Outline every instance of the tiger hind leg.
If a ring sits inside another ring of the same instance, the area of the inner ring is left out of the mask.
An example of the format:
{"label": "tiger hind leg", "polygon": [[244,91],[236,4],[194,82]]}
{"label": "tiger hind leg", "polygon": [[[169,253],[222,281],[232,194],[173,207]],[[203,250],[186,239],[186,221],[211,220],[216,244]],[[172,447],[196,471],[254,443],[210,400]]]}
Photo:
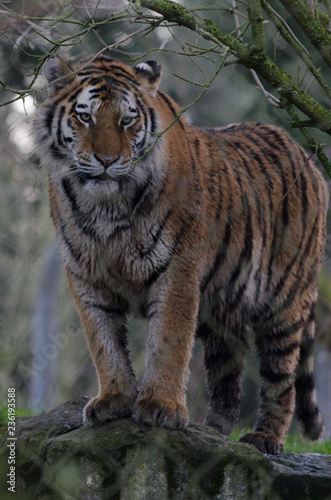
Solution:
{"label": "tiger hind leg", "polygon": [[242,388],[242,369],[247,349],[247,334],[244,328],[238,328],[233,331],[223,328],[213,330],[208,324],[202,324],[198,331],[198,336],[202,340],[204,348],[204,357],[209,397],[210,398],[208,411],[205,424],[214,428],[228,437],[237,424],[239,419]]}
{"label": "tiger hind leg", "polygon": [[288,313],[276,322],[271,320],[261,327],[255,333],[255,340],[260,360],[260,373],[262,380],[262,386],[260,392],[260,407],[258,419],[255,425],[254,431],[241,437],[240,441],[251,444],[264,453],[277,454],[283,451],[286,433],[289,428],[295,410],[295,377],[300,355],[301,342],[303,331],[303,321],[290,319]]}
{"label": "tiger hind leg", "polygon": [[313,371],[314,359],[313,352],[315,336],[315,317],[316,303],[313,302],[309,316],[304,326],[302,340],[300,348],[300,355],[295,384],[296,394],[296,414],[299,422],[301,423],[304,435],[313,440],[318,439],[322,434],[324,429],[322,417],[317,404],[316,390],[313,375]]}

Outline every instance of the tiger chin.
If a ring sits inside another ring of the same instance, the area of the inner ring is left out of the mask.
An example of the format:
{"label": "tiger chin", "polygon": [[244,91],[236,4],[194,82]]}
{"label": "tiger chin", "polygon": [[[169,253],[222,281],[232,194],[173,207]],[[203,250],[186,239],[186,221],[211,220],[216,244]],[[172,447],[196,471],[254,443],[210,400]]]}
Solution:
{"label": "tiger chin", "polygon": [[[238,422],[242,389],[242,371],[249,335],[253,335],[259,359],[261,380],[260,407],[254,430],[240,439],[265,453],[281,453],[294,412],[308,437],[316,440],[324,429],[317,403],[313,375],[313,355],[317,282],[324,250],[328,196],[322,176],[302,148],[282,129],[261,123],[232,124],[226,127],[202,129],[188,124],[172,99],[158,88],[161,70],[157,62],[149,61],[132,66],[108,57],[100,56],[70,68],[61,58],[49,59],[44,68],[49,84],[49,97],[41,107],[34,123],[36,150],[42,165],[48,170],[50,209],[66,270],[69,286],[75,300],[98,376],[99,394],[84,408],[84,420],[87,426],[133,416],[137,421],[175,429],[187,426],[186,389],[189,362],[195,337],[202,340],[209,397],[209,407],[205,423],[228,436]],[[142,379],[137,381],[130,359],[127,344],[127,315],[146,318],[146,363]]]}

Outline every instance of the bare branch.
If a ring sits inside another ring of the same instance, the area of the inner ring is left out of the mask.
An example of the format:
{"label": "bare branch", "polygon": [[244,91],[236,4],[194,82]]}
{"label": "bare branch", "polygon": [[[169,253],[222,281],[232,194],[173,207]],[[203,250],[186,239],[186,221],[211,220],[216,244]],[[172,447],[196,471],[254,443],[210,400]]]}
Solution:
{"label": "bare branch", "polygon": [[294,18],[298,24],[305,33],[324,59],[327,65],[331,68],[331,35],[327,29],[318,21],[310,11],[305,1],[303,0],[280,0],[283,5],[285,6],[288,11]]}
{"label": "bare branch", "polygon": [[[268,4],[266,0],[261,0],[263,7],[270,18],[272,20],[283,37],[291,46],[300,57],[306,65],[313,75],[316,80],[320,85],[328,96],[331,99],[331,89],[322,77],[319,70],[315,67],[310,58],[310,55],[306,48],[300,42],[290,29],[281,16]],[[284,22],[284,23],[288,30],[286,31],[280,21]]]}
{"label": "bare branch", "polygon": [[[250,69],[250,71],[258,87],[261,91],[264,96],[268,101],[269,103],[275,107],[279,107],[279,99],[274,96],[268,92],[266,91],[256,73],[254,69]],[[236,0],[231,0],[232,4],[234,19],[237,30],[238,37],[242,40],[241,32],[239,24],[239,20],[237,15],[237,11]]]}

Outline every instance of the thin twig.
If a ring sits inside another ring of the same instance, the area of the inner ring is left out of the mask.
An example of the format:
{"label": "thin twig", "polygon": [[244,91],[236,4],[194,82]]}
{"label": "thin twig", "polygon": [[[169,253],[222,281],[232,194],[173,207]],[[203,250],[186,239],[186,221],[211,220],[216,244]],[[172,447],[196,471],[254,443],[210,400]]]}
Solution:
{"label": "thin twig", "polygon": [[305,89],[306,94],[310,89],[313,84],[316,80],[315,76],[314,75],[311,81]]}
{"label": "thin twig", "polygon": [[[309,156],[306,160],[304,164],[297,175],[294,180],[285,194],[282,199],[282,201],[286,198],[293,187],[297,181],[299,177],[302,173],[304,169],[308,164],[314,153],[312,151]],[[315,154],[317,153],[317,145],[316,147]]]}
{"label": "thin twig", "polygon": [[[37,67],[35,70],[35,76],[33,80],[28,87],[24,90],[17,90],[7,86],[4,82],[0,80],[0,85],[9,91],[13,93],[18,94],[18,97],[4,103],[0,103],[0,107],[7,105],[20,99],[24,99],[26,96],[31,95],[44,89],[49,87],[49,83],[41,87],[35,89],[31,88],[35,81],[38,75],[39,71],[41,67],[44,63],[52,54],[48,53],[43,59],[41,63]],[[115,43],[104,47],[94,55],[89,58],[87,62],[86,62],[76,70],[72,71],[71,74],[75,74],[76,73],[88,65],[96,58],[104,52],[104,51],[109,50],[116,48],[122,43],[129,39],[146,30],[148,28],[144,27],[128,35],[122,39]],[[67,76],[62,76],[52,82],[55,83],[67,77]]]}
{"label": "thin twig", "polygon": [[[275,107],[279,107],[279,103],[280,103],[279,99],[268,92],[266,91],[255,70],[251,69],[250,70],[250,71],[258,87],[263,95],[271,105]],[[237,12],[236,0],[231,0],[233,10],[233,14],[238,37],[241,41],[243,41],[238,17]]]}
{"label": "thin twig", "polygon": [[285,26],[288,31],[299,46],[306,52],[309,57],[310,55],[310,54],[308,50],[306,48],[300,41],[293,32],[288,24],[282,16],[280,16],[268,3],[268,8],[272,11],[274,15],[278,17]]}
{"label": "thin twig", "polygon": [[210,87],[224,65],[229,53],[230,48],[226,48],[220,63],[215,72],[210,79],[205,82],[205,87],[201,93],[190,103],[181,109],[175,118],[165,129],[160,132],[156,133],[148,132],[151,134],[156,136],[154,142],[143,152],[142,156],[133,162],[133,167],[131,173],[135,168],[137,163],[143,159],[152,149],[162,136],[176,123],[185,112],[199,101],[205,94]]}
{"label": "thin twig", "polygon": [[261,0],[262,5],[269,17],[273,22],[282,36],[291,46],[299,56],[313,75],[321,87],[330,99],[331,97],[331,89],[328,85],[312,62],[311,59],[312,54],[310,54],[304,46],[293,36],[292,32],[289,34],[280,21],[280,17],[269,5],[266,0]]}

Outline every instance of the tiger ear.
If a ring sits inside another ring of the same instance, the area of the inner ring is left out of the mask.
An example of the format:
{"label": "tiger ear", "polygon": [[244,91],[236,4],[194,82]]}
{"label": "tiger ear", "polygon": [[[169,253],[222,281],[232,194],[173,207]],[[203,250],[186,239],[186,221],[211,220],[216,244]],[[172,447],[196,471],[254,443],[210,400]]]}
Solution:
{"label": "tiger ear", "polygon": [[142,85],[153,95],[154,95],[158,87],[159,82],[161,74],[161,65],[155,61],[150,60],[145,62],[141,63],[134,67],[137,77],[138,82]]}
{"label": "tiger ear", "polygon": [[63,59],[59,57],[55,57],[47,60],[44,66],[44,73],[47,79],[50,84],[50,92],[54,94],[55,93],[69,84],[72,83],[75,78],[75,74],[74,74],[72,69]]}

